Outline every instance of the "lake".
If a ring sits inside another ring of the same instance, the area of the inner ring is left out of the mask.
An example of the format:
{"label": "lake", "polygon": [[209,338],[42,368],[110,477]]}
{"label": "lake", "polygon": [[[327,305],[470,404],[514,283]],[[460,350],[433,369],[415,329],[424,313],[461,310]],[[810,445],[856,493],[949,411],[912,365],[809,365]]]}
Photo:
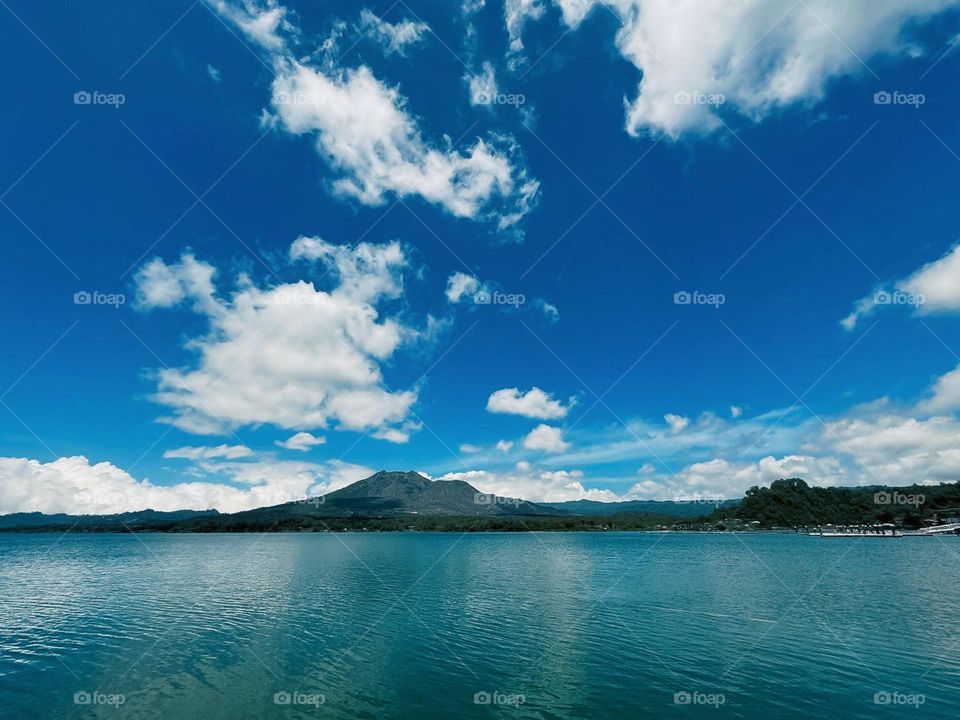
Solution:
{"label": "lake", "polygon": [[495,534],[364,533],[247,535],[69,534],[0,534],[0,718],[638,718],[957,718],[960,704],[960,540],[956,538],[825,539],[769,534],[541,533]]}

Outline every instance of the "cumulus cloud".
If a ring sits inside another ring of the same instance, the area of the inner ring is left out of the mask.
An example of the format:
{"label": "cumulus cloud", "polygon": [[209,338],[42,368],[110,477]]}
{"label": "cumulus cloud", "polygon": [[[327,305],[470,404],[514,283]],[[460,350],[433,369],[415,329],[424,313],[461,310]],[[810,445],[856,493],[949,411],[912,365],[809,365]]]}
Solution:
{"label": "cumulus cloud", "polygon": [[208,468],[232,482],[209,480],[162,485],[136,479],[120,468],[108,462],[91,463],[85,456],[73,456],[45,463],[33,459],[8,457],[0,458],[0,513],[33,512],[80,514],[108,514],[150,509],[163,511],[216,509],[222,512],[235,512],[327,493],[373,474],[369,468],[343,463],[246,462],[206,460]]}
{"label": "cumulus cloud", "polygon": [[673,474],[644,479],[630,488],[624,498],[633,499],[710,500],[740,497],[748,487],[759,485],[765,485],[782,478],[800,477],[816,485],[836,485],[847,479],[840,462],[834,458],[821,458],[799,455],[788,455],[778,458],[769,455],[755,462],[733,462],[720,458],[690,464]]}
{"label": "cumulus cloud", "polygon": [[223,458],[230,459],[249,457],[255,453],[249,448],[242,445],[223,445],[216,446],[207,446],[193,447],[189,446],[166,450],[163,455],[164,458],[174,458],[194,460]]}
{"label": "cumulus cloud", "polygon": [[500,452],[509,452],[513,448],[514,442],[505,440],[501,440],[496,443],[496,449]]}
{"label": "cumulus cloud", "polygon": [[277,441],[276,445],[287,449],[305,452],[318,445],[326,443],[326,438],[316,436],[308,432],[302,431],[295,434],[283,441]]}
{"label": "cumulus cloud", "polygon": [[[195,311],[206,317],[210,331],[186,344],[199,357],[193,367],[160,369],[154,401],[170,407],[174,414],[161,419],[191,433],[215,434],[246,425],[267,423],[294,431],[324,428],[334,422],[341,430],[378,431],[388,440],[395,439],[386,431],[405,420],[417,394],[413,391],[391,392],[385,385],[379,364],[391,357],[402,342],[408,329],[395,318],[381,318],[377,305],[401,295],[405,259],[400,244],[336,246],[316,238],[300,238],[291,247],[291,256],[324,264],[335,279],[336,285],[328,292],[302,281],[261,288],[242,275],[229,299],[217,296],[209,283],[186,283],[184,273],[212,276],[213,268],[188,256],[171,266],[155,258],[136,276],[142,307],[168,307],[189,297]],[[159,276],[165,286],[180,288],[180,294],[149,292]]]}
{"label": "cumulus cloud", "polygon": [[566,450],[570,447],[570,443],[563,440],[561,429],[544,424],[540,424],[524,437],[522,443],[525,448],[532,450],[538,450],[550,453],[553,452],[560,452]]}
{"label": "cumulus cloud", "polygon": [[447,300],[452,303],[459,303],[467,298],[472,298],[477,293],[481,286],[478,280],[475,276],[460,272],[456,272],[449,276],[445,293]]}
{"label": "cumulus cloud", "polygon": [[430,30],[429,26],[422,22],[417,22],[407,19],[394,23],[386,21],[369,9],[365,8],[360,13],[359,29],[368,36],[380,43],[387,55],[396,54],[403,55],[408,47],[422,41],[424,34]]}
{"label": "cumulus cloud", "polygon": [[[642,74],[636,94],[626,99],[626,130],[633,135],[648,131],[666,132],[676,138],[684,133],[708,133],[722,126],[718,116],[729,109],[756,121],[784,107],[816,103],[823,97],[831,80],[846,75],[867,72],[862,64],[876,55],[915,52],[916,43],[904,36],[904,30],[958,4],[957,0],[849,0],[839,3],[829,0],[745,0],[738,2],[702,2],[698,0],[555,0],[568,27],[575,29],[592,9],[605,6],[618,17],[621,25],[614,40],[621,55]],[[521,52],[523,24],[544,14],[539,0],[507,0],[506,26],[512,52]]]}
{"label": "cumulus cloud", "polygon": [[887,307],[907,307],[921,314],[932,313],[955,313],[960,311],[960,245],[956,245],[939,259],[926,264],[905,278],[896,281],[891,285],[878,287],[870,294],[857,301],[851,313],[841,321],[841,325],[848,330],[854,329],[859,320]]}
{"label": "cumulus cloud", "polygon": [[479,470],[449,473],[439,478],[441,480],[461,480],[469,483],[482,492],[505,497],[514,497],[536,502],[559,502],[585,499],[603,501],[613,501],[618,499],[616,495],[608,490],[584,488],[582,471],[550,470],[532,467],[527,464],[522,464],[512,471],[498,472]]}
{"label": "cumulus cloud", "polygon": [[[520,234],[515,226],[533,206],[540,184],[527,176],[517,143],[507,135],[492,133],[459,150],[446,135],[438,142],[425,138],[417,118],[411,114],[398,88],[379,80],[368,66],[344,69],[328,64],[320,68],[297,56],[283,38],[283,9],[274,3],[263,6],[249,0],[241,6],[221,1],[212,5],[266,51],[274,68],[271,103],[274,114],[270,121],[291,134],[312,137],[319,155],[327,160],[339,177],[331,184],[334,192],[368,205],[382,205],[390,195],[402,198],[414,194],[458,217],[494,222],[499,230]],[[400,35],[411,37],[409,29]]]}
{"label": "cumulus cloud", "polygon": [[489,396],[486,407],[487,411],[494,413],[513,414],[531,418],[544,419],[557,419],[565,417],[574,403],[573,397],[566,406],[561,401],[554,399],[552,393],[547,393],[536,386],[526,392],[522,392],[517,388],[506,388],[495,391]]}
{"label": "cumulus cloud", "polygon": [[738,418],[742,416],[743,411],[741,407],[735,405],[731,405],[729,409],[731,418]]}

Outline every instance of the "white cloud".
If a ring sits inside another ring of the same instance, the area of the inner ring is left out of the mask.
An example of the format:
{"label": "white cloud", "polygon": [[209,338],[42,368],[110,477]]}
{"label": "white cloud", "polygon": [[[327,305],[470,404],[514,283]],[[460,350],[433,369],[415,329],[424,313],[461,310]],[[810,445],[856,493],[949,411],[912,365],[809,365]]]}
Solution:
{"label": "white cloud", "polygon": [[731,418],[735,419],[741,417],[743,412],[742,408],[735,405],[731,405],[729,409]]}
{"label": "white cloud", "polygon": [[216,270],[210,265],[196,260],[192,253],[186,252],[179,262],[168,265],[158,258],[149,261],[138,272],[136,280],[136,303],[141,309],[172,308],[189,299],[193,301],[198,310],[206,312],[214,312],[217,305],[211,301],[215,291],[213,280]]}
{"label": "white cloud", "polygon": [[[521,52],[524,48],[522,36],[524,26],[528,20],[535,20],[541,17],[545,11],[541,0],[505,0],[504,17],[509,40],[509,50],[515,55]],[[513,61],[514,66],[519,62],[519,57],[515,57]]]}
{"label": "white cloud", "polygon": [[960,245],[956,245],[938,260],[927,264],[898,284],[898,289],[905,293],[923,297],[923,302],[918,308],[920,312],[960,312]]}
{"label": "white cloud", "polygon": [[754,462],[733,462],[720,458],[690,464],[674,474],[655,476],[635,484],[624,496],[628,499],[711,500],[741,497],[748,488],[757,485],[766,485],[780,478],[800,477],[814,485],[837,485],[846,479],[840,464],[836,459],[796,455],[788,455],[780,458],[768,456]]}
{"label": "white cloud", "polygon": [[254,454],[250,448],[242,445],[225,445],[193,447],[189,446],[166,450],[163,455],[164,458],[174,458],[194,460],[223,458],[228,459],[234,459],[248,457]]}
{"label": "white cloud", "polygon": [[857,301],[851,313],[840,322],[847,331],[854,329],[858,321],[882,308],[904,306],[912,309],[921,314],[932,313],[954,313],[960,311],[960,245],[956,245],[939,259],[926,264],[907,277],[893,283],[892,288],[880,286],[872,293]]}
{"label": "white cloud", "polygon": [[214,9],[234,24],[250,39],[269,50],[276,51],[282,49],[286,44],[281,34],[295,32],[293,27],[286,19],[287,10],[274,0],[264,0],[260,3],[249,0],[241,0],[241,2],[227,2],[223,0],[206,0]]}
{"label": "white cloud", "polygon": [[559,322],[559,312],[556,306],[550,303],[540,299],[538,299],[535,304],[537,305],[546,316],[548,320],[554,323]]}
{"label": "white cloud", "polygon": [[424,140],[414,119],[405,111],[405,102],[397,89],[384,85],[364,66],[334,75],[291,61],[278,64],[278,74],[273,83],[273,104],[283,126],[289,133],[314,135],[318,151],[345,175],[333,183],[335,191],[369,205],[382,205],[388,193],[403,197],[414,194],[443,207],[454,216],[475,219],[497,216],[501,229],[516,223],[529,207],[539,185],[512,163],[519,150],[515,142],[504,137],[480,138],[462,152],[452,147],[438,148]]}
{"label": "white cloud", "polygon": [[476,445],[468,443],[464,443],[459,446],[460,453],[465,454],[472,454],[480,452],[482,448]]}
{"label": "white cloud", "polygon": [[[917,47],[903,31],[950,7],[956,7],[958,0],[845,0],[841,4],[832,0],[744,0],[737,2],[703,2],[699,0],[556,0],[566,24],[574,29],[594,7],[605,6],[619,17],[621,25],[615,40],[618,51],[641,72],[637,95],[626,100],[626,130],[635,135],[645,131],[665,131],[676,137],[686,132],[707,133],[721,126],[718,114],[730,109],[757,121],[784,107],[815,103],[823,97],[831,80],[842,76],[866,72],[862,63],[879,54],[908,54]],[[542,6],[535,0],[507,0],[506,26],[512,50],[523,50],[521,35],[524,21],[542,16]]]}
{"label": "white cloud", "polygon": [[216,473],[224,474],[241,488],[224,482],[204,481],[157,485],[145,480],[137,480],[120,468],[108,462],[92,464],[82,455],[44,463],[31,459],[6,457],[0,459],[0,513],[31,512],[82,514],[107,514],[152,509],[161,511],[218,509],[222,512],[236,512],[326,493],[372,474],[370,468],[344,463],[235,462],[207,465]]}
{"label": "white cloud", "polygon": [[460,272],[456,272],[449,276],[445,293],[449,302],[454,303],[459,303],[466,297],[472,298],[480,288],[479,280],[474,276]]}
{"label": "white cloud", "polygon": [[672,433],[678,433],[682,431],[691,423],[688,417],[668,413],[664,417]]}
{"label": "white cloud", "polygon": [[401,198],[414,194],[458,217],[495,222],[498,229],[520,235],[515,225],[533,207],[540,183],[529,178],[521,160],[519,146],[511,137],[493,133],[460,150],[445,135],[439,143],[426,139],[398,88],[380,81],[366,65],[347,70],[328,64],[320,69],[299,58],[283,39],[281,29],[293,33],[280,6],[272,3],[265,7],[248,0],[242,7],[219,0],[212,5],[266,50],[273,64],[275,75],[272,85],[273,122],[292,134],[313,137],[318,154],[329,162],[339,176],[332,184],[335,193],[353,198],[366,205],[382,205],[390,194]]}
{"label": "white cloud", "polygon": [[464,78],[469,88],[469,98],[471,105],[478,106],[493,107],[494,100],[498,94],[498,89],[494,69],[490,62],[485,61],[480,72],[475,74],[467,73]]}
{"label": "white cloud", "polygon": [[[146,307],[167,307],[191,297],[194,309],[206,317],[210,332],[186,343],[199,356],[193,368],[168,368],[158,371],[158,390],[153,400],[173,408],[173,415],[162,419],[190,433],[211,434],[246,425],[268,423],[290,430],[325,428],[333,421],[342,429],[387,431],[390,426],[404,421],[417,396],[414,391],[392,392],[385,387],[379,363],[390,358],[410,331],[395,318],[381,318],[376,306],[402,294],[401,270],[407,265],[400,244],[336,246],[315,238],[299,240],[290,248],[295,257],[314,259],[327,265],[338,284],[328,292],[302,281],[261,288],[242,275],[229,299],[217,297],[210,283],[185,283],[184,274],[212,276],[214,269],[187,256],[178,264],[168,265],[156,258],[137,275],[138,291]],[[177,293],[156,293],[157,277],[165,288],[179,288]]]}
{"label": "white cloud", "polygon": [[449,473],[439,478],[441,480],[462,480],[476,487],[479,491],[505,497],[518,498],[535,502],[559,502],[586,499],[602,501],[614,501],[618,499],[615,494],[607,490],[585,488],[583,484],[583,473],[579,471],[549,470],[534,468],[525,463],[513,471],[497,472],[482,470]]}
{"label": "white cloud", "polygon": [[213,82],[217,83],[221,82],[221,73],[219,69],[208,63],[206,66],[206,70],[209,76]]}
{"label": "white cloud", "polygon": [[500,452],[509,452],[513,448],[514,442],[505,440],[501,440],[496,443],[496,449]]}
{"label": "white cloud", "polygon": [[430,28],[426,23],[413,21],[408,19],[393,23],[386,21],[370,10],[365,8],[360,13],[359,29],[382,45],[387,55],[396,54],[403,55],[408,46],[416,44],[422,41],[424,35]]}
{"label": "white cloud", "polygon": [[316,436],[308,432],[302,431],[293,435],[284,441],[277,441],[276,445],[287,449],[305,452],[309,451],[313,447],[326,443],[326,438]]}
{"label": "white cloud", "polygon": [[540,450],[546,452],[560,452],[566,450],[570,447],[570,443],[563,440],[561,429],[543,424],[536,427],[527,435],[523,439],[522,443],[525,448],[533,450]]}
{"label": "white cloud", "polygon": [[560,401],[554,399],[552,393],[546,393],[538,387],[534,387],[525,393],[516,388],[506,388],[495,391],[489,396],[486,407],[487,411],[494,413],[513,414],[531,418],[544,419],[558,419],[566,416],[574,403],[574,398],[570,399],[569,404],[565,405]]}

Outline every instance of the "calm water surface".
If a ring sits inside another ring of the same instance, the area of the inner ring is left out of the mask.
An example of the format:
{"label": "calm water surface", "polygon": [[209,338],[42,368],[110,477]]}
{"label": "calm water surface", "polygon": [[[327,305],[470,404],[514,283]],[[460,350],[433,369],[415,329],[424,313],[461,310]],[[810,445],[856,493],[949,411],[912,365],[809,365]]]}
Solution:
{"label": "calm water surface", "polygon": [[0,718],[660,718],[955,718],[960,716],[960,538],[826,540],[785,535],[563,534],[162,535],[0,534]]}

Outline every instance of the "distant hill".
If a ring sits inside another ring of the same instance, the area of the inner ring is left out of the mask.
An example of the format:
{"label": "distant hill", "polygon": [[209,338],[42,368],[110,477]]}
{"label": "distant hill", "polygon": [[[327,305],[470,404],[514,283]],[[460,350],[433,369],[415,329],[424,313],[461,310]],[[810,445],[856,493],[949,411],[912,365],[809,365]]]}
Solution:
{"label": "distant hill", "polygon": [[89,515],[47,514],[36,512],[0,515],[0,530],[9,529],[39,529],[47,527],[73,527],[78,530],[99,529],[106,526],[117,526],[135,529],[147,526],[153,529],[164,525],[171,526],[182,521],[199,517],[215,517],[219,515],[217,510],[196,511],[192,510],[182,510],[165,512],[147,509],[141,511],[104,515]]}
{"label": "distant hill", "polygon": [[714,502],[692,501],[638,501],[604,502],[587,500],[541,503],[543,505],[578,515],[607,517],[623,514],[646,514],[684,518],[706,517],[719,508],[733,507],[740,503],[739,498]]}
{"label": "distant hill", "polygon": [[812,487],[800,478],[778,479],[768,487],[751,487],[737,507],[718,509],[710,520],[723,521],[735,518],[749,522],[757,521],[762,527],[793,527],[832,524],[863,524],[891,522],[907,527],[920,527],[924,521],[942,519],[960,515],[960,483],[945,483],[938,485],[834,487]]}

